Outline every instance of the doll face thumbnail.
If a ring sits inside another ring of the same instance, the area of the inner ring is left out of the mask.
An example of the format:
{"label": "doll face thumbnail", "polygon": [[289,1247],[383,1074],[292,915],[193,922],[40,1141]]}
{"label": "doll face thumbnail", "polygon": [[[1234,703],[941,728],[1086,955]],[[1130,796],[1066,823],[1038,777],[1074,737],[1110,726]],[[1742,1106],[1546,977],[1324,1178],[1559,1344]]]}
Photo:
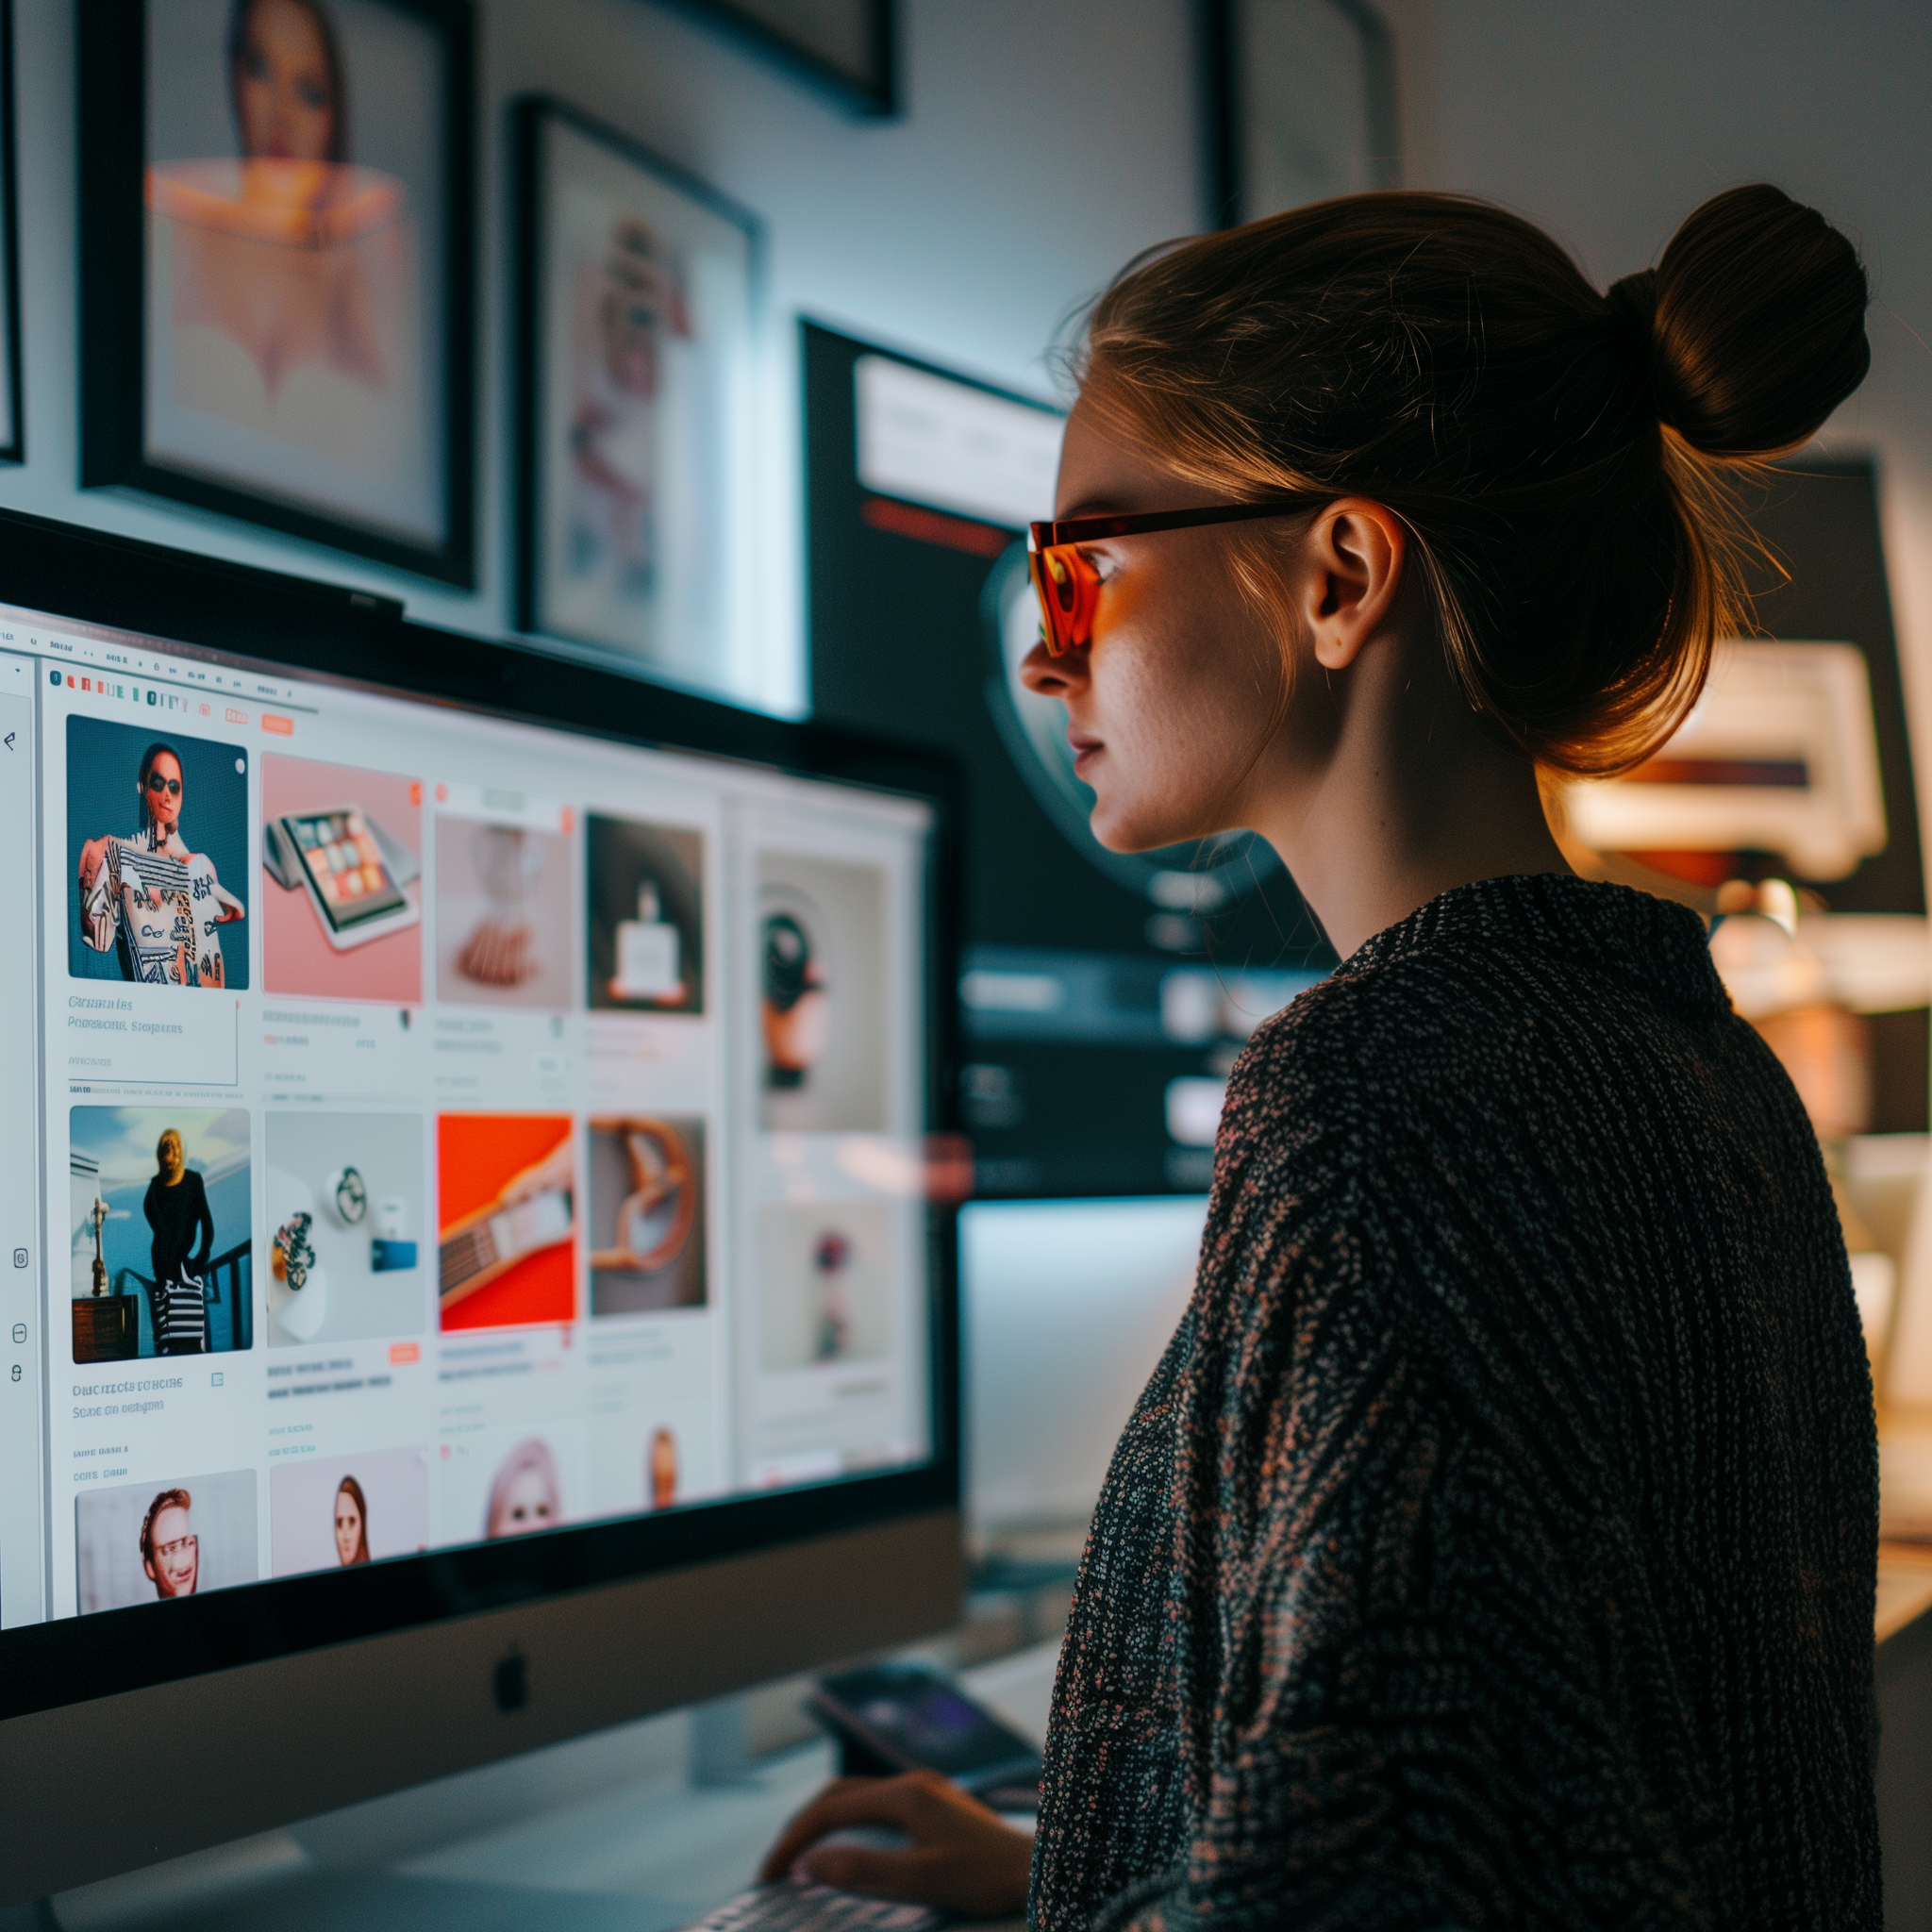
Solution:
{"label": "doll face thumbnail", "polygon": [[556,1460],[547,1442],[534,1436],[519,1443],[504,1460],[492,1481],[489,1494],[484,1531],[486,1539],[496,1540],[530,1534],[558,1526],[564,1519],[563,1501]]}

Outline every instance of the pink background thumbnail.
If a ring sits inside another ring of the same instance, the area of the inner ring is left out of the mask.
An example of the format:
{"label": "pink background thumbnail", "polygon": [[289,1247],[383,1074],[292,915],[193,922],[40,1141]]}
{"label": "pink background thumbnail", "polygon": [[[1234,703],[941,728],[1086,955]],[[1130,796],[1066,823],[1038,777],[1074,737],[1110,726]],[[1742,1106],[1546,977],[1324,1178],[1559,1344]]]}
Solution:
{"label": "pink background thumbnail", "polygon": [[[261,892],[266,991],[277,993],[353,999],[396,1005],[417,1005],[422,1001],[422,923],[340,952],[331,946],[306,886],[285,891],[264,871]],[[422,781],[359,768],[269,754],[262,757],[263,824],[283,813],[358,807],[420,859],[422,849]],[[410,903],[421,908],[421,877],[404,889]]]}

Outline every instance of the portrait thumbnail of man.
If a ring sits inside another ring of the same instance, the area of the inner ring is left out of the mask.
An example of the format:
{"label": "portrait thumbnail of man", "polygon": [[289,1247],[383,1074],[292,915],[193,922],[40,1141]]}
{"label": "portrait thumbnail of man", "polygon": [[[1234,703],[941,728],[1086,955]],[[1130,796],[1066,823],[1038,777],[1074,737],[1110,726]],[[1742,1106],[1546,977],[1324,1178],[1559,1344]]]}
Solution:
{"label": "portrait thumbnail of man", "polygon": [[83,1491],[75,1500],[75,1608],[80,1614],[201,1595],[257,1580],[259,1574],[257,1475],[252,1470],[150,1474],[146,1480]]}
{"label": "portrait thumbnail of man", "polygon": [[199,1569],[199,1549],[192,1517],[192,1497],[188,1490],[173,1486],[157,1493],[142,1522],[140,1542],[143,1569],[159,1600],[192,1595],[196,1591]]}

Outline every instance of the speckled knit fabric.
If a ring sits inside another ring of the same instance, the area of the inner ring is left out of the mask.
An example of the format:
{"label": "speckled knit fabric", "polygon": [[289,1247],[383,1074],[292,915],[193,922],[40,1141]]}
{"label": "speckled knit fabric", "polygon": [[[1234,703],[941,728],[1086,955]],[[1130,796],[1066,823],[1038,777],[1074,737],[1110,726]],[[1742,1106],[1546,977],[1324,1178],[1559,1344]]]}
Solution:
{"label": "speckled knit fabric", "polygon": [[1447,893],[1378,937],[1257,1033],[1231,1077],[1194,1299],[1118,1445],[1085,1557],[1056,1691],[1030,1907],[1037,1927],[1551,1928],[1875,1929],[1880,1924],[1872,1714],[1877,1495],[1873,1394],[1841,1240],[1817,1146],[1790,1081],[1726,999],[1694,914],[1622,888],[1543,876],[1489,880]]}

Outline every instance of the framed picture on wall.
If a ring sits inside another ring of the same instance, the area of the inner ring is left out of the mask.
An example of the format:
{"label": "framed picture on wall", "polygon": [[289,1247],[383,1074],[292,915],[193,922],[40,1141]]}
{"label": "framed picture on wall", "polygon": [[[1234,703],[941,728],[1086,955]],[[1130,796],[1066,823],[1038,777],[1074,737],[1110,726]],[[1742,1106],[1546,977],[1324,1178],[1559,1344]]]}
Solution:
{"label": "framed picture on wall", "polygon": [[0,0],[0,461],[19,462],[25,460],[25,438],[17,231],[15,95],[12,0]]}
{"label": "framed picture on wall", "polygon": [[831,95],[851,113],[868,116],[889,116],[896,111],[893,0],[671,0],[674,5],[707,21]]}
{"label": "framed picture on wall", "polygon": [[1216,221],[1228,226],[1332,196],[1399,185],[1401,177],[1393,41],[1386,23],[1368,0],[1209,0],[1207,17]]}
{"label": "framed picture on wall", "polygon": [[616,133],[549,99],[530,98],[517,107],[519,211],[519,626],[618,656],[635,669],[728,694],[749,693],[748,580],[756,575],[751,548],[756,304],[761,243],[758,221],[708,186]]}
{"label": "framed picture on wall", "polygon": [[126,486],[212,509],[465,586],[472,581],[472,19],[468,0],[82,0],[76,14],[80,108],[82,484]]}

